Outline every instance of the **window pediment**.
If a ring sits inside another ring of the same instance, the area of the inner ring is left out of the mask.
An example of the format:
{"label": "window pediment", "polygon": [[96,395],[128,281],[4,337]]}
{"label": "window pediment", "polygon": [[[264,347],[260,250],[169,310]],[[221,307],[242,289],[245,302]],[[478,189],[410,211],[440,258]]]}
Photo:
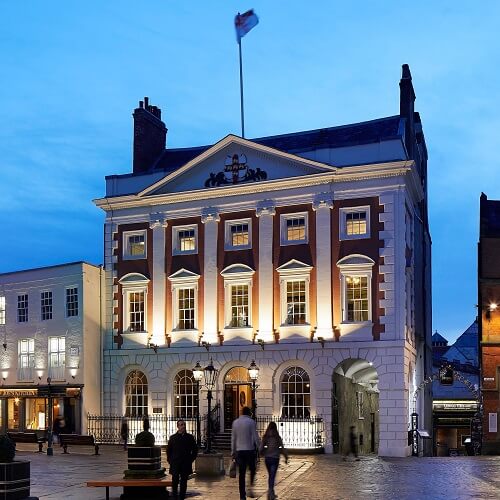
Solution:
{"label": "window pediment", "polygon": [[337,266],[340,268],[366,267],[371,267],[375,264],[374,260],[364,255],[360,254],[351,254],[337,261]]}
{"label": "window pediment", "polygon": [[313,267],[300,261],[295,259],[291,259],[291,260],[277,268],[276,270],[279,274],[302,273],[302,272],[307,273],[311,271]]}
{"label": "window pediment", "polygon": [[174,282],[188,282],[197,281],[200,277],[200,275],[184,268],[181,268],[181,269],[172,274],[168,277],[169,281]]}
{"label": "window pediment", "polygon": [[240,277],[245,278],[249,278],[256,272],[252,268],[244,264],[237,263],[239,264],[233,264],[228,266],[224,269],[220,273],[222,277],[226,278],[235,279]]}
{"label": "window pediment", "polygon": [[125,286],[134,285],[147,285],[150,281],[147,277],[139,273],[129,273],[124,276],[118,281],[121,285]]}

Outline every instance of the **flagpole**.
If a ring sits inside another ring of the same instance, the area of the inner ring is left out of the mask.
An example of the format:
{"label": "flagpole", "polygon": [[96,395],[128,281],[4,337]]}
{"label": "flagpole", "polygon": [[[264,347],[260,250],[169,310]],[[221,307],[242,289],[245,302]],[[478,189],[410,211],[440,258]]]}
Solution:
{"label": "flagpole", "polygon": [[243,80],[242,61],[241,38],[240,36],[238,41],[239,49],[239,61],[240,83],[240,98],[241,120],[241,127],[242,135],[243,139],[245,137],[244,124],[244,115],[243,92]]}

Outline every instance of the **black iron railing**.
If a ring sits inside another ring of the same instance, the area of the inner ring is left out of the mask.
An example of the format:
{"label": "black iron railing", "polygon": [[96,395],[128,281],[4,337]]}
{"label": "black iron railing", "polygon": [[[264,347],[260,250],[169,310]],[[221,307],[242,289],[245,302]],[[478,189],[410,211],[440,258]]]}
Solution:
{"label": "black iron railing", "polygon": [[257,416],[256,420],[257,426],[257,430],[260,436],[263,436],[267,427],[270,422],[275,422],[284,444],[285,448],[312,449],[319,449],[324,447],[325,443],[325,437],[324,422],[321,417],[295,418],[288,418],[272,416]]}
{"label": "black iron railing", "polygon": [[[123,442],[121,435],[121,430],[123,421],[127,422],[128,430],[128,443],[134,443],[136,435],[143,431],[143,417],[125,417],[117,415],[87,415],[87,433],[94,436],[97,443],[102,444],[119,444]],[[160,445],[166,445],[169,437],[177,431],[177,423],[179,417],[168,415],[158,415],[154,414],[148,416],[150,427],[150,431],[155,437],[155,444]],[[186,421],[186,426],[187,432],[197,435],[197,422],[195,417],[182,419]]]}

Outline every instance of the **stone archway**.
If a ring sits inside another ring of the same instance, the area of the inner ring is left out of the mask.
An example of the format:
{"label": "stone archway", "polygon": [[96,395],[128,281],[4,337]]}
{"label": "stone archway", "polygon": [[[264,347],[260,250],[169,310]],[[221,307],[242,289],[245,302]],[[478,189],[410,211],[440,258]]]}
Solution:
{"label": "stone archway", "polygon": [[224,378],[224,430],[230,430],[233,421],[241,415],[242,409],[246,406],[250,407],[252,399],[251,381],[249,375],[248,369],[242,366],[236,366],[228,370]]}
{"label": "stone archway", "polygon": [[372,363],[366,360],[349,358],[338,364],[333,373],[332,406],[332,440],[334,453],[346,454],[349,450],[349,435],[351,426],[355,426],[358,437],[358,448],[360,454],[378,453],[379,436],[379,403],[378,374]]}

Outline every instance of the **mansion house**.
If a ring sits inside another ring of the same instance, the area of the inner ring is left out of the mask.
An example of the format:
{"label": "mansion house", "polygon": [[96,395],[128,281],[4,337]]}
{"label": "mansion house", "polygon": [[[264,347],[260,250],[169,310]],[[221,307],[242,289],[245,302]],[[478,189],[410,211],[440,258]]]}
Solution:
{"label": "mansion house", "polygon": [[[227,431],[244,406],[255,406],[258,417],[279,421],[289,447],[319,448],[338,453],[346,450],[350,425],[356,426],[361,452],[403,457],[411,453],[407,438],[412,411],[420,413],[420,427],[430,429],[431,401],[423,392],[413,408],[413,396],[418,383],[431,374],[431,322],[430,239],[427,216],[427,152],[419,114],[413,110],[415,98],[409,66],[404,65],[400,86],[400,111],[397,115],[361,123],[253,139],[229,135],[212,145],[179,149],[166,148],[167,131],[159,109],[145,98],[134,112],[133,173],[106,177],[106,194],[94,203],[105,212],[105,273],[103,379],[103,414],[139,417],[146,414],[188,418],[207,414],[206,384],[197,385],[192,368],[199,363],[203,368],[211,362],[217,371],[211,406],[217,408],[220,434]],[[321,422],[312,441],[304,437],[311,423]],[[259,368],[256,384],[248,374],[252,362]]]}

